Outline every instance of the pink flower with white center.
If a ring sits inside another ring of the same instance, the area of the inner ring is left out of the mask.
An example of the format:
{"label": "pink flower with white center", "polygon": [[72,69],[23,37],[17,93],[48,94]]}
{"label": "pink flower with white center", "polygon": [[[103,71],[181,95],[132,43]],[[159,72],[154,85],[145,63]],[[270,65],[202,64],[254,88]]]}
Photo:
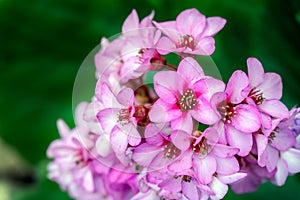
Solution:
{"label": "pink flower with white center", "polygon": [[163,54],[167,54],[171,52],[178,52],[180,56],[183,54],[210,55],[214,52],[215,48],[215,42],[213,36],[217,33],[225,26],[226,20],[220,17],[211,17],[207,18],[197,10],[193,8],[194,9],[188,9],[182,12],[177,16],[176,21],[171,21],[159,23],[154,22],[157,28],[161,30],[167,37],[162,37],[158,42],[157,46],[159,53]]}
{"label": "pink flower with white center", "polygon": [[234,72],[229,81],[226,88],[226,92],[216,93],[212,98],[212,104],[214,108],[218,113],[220,121],[214,126],[220,133],[220,141],[225,144],[228,143],[230,146],[235,147],[240,149],[238,155],[243,157],[247,155],[252,148],[253,142],[252,137],[252,133],[258,131],[261,126],[261,121],[260,114],[257,109],[255,105],[249,105],[245,103],[245,93],[247,94],[248,90],[249,82],[247,75],[242,71],[239,70]]}
{"label": "pink flower with white center", "polygon": [[274,73],[265,73],[262,64],[255,58],[248,58],[247,63],[248,68],[249,86],[250,93],[247,95],[249,100],[255,104],[256,104],[260,111],[261,112],[262,124],[265,129],[271,128],[271,118],[281,118],[281,119],[289,117],[289,112],[287,108],[280,100],[282,96],[282,82],[281,78],[278,74]]}
{"label": "pink flower with white center", "polygon": [[236,148],[217,143],[219,136],[217,131],[213,128],[208,128],[202,133],[199,131],[194,131],[192,136],[186,133],[179,132],[171,135],[172,141],[183,153],[181,154],[179,158],[174,161],[168,168],[169,171],[177,175],[182,175],[186,174],[191,170],[195,173],[195,177],[199,183],[199,184],[206,185],[211,183],[215,174],[222,175],[231,175],[236,173],[240,170],[238,160],[234,156],[240,151]]}
{"label": "pink flower with white center", "polygon": [[177,130],[182,130],[190,133],[194,130],[193,123],[193,119],[194,119],[204,124],[210,125],[214,123],[218,120],[217,115],[212,108],[210,102],[210,98],[214,93],[224,91],[225,86],[223,82],[214,78],[205,76],[200,65],[192,58],[188,57],[181,61],[176,72],[172,71],[162,71],[157,73],[154,77],[154,87],[155,91],[160,98],[155,102],[149,113],[150,120],[153,122],[162,123],[171,122],[172,129]]}
{"label": "pink flower with white center", "polygon": [[139,23],[139,19],[136,11],[134,9],[131,14],[128,16],[123,25],[122,31],[125,38],[125,43],[122,47],[121,53],[122,55],[122,59],[124,63],[121,69],[120,74],[121,78],[121,82],[126,83],[130,79],[137,78],[141,76],[146,72],[150,70],[157,70],[161,68],[165,63],[165,59],[156,51],[155,45],[162,34],[152,25],[152,21],[154,14],[153,12]]}

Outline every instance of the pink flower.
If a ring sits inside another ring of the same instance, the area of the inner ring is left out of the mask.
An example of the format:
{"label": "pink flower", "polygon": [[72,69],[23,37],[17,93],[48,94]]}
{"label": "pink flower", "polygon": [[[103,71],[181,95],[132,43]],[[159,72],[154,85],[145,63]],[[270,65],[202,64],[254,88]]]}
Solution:
{"label": "pink flower", "polygon": [[123,59],[122,61],[121,51],[120,47],[123,47],[125,42],[124,38],[119,37],[111,42],[109,42],[106,38],[102,38],[100,51],[95,55],[94,60],[97,71],[97,78],[100,79],[107,78],[111,79],[112,77],[117,83],[120,77],[119,73],[123,65]]}
{"label": "pink flower", "polygon": [[128,160],[125,155],[128,144],[132,146],[136,146],[141,142],[141,138],[140,134],[137,130],[137,119],[133,116],[135,112],[134,99],[134,92],[129,88],[125,87],[122,89],[115,95],[110,86],[106,83],[100,80],[97,87],[98,92],[98,99],[102,101],[104,108],[98,112],[97,117],[102,128],[105,133],[110,135],[110,140],[112,149],[114,150],[118,158],[125,164]]}
{"label": "pink flower", "polygon": [[224,83],[221,81],[204,75],[202,69],[194,59],[189,57],[182,60],[178,67],[177,72],[171,71],[162,71],[157,73],[154,77],[154,88],[160,99],[156,101],[149,113],[150,120],[153,122],[162,123],[171,122],[172,129],[181,130],[191,133],[193,130],[193,119],[194,119],[204,124],[214,124],[217,120],[217,116],[210,104],[210,99],[213,94],[224,90]]}
{"label": "pink flower", "polygon": [[131,14],[128,16],[123,25],[122,31],[125,38],[125,44],[121,48],[122,59],[124,63],[121,69],[120,74],[121,78],[121,82],[126,83],[128,80],[140,77],[146,72],[150,70],[156,70],[161,68],[165,63],[165,59],[159,54],[155,48],[157,42],[161,35],[161,32],[156,29],[152,24],[152,21],[154,14],[153,12],[139,23],[139,19],[136,11],[134,9]]}
{"label": "pink flower", "polygon": [[252,148],[253,141],[252,140],[252,133],[258,131],[261,126],[261,121],[260,114],[257,109],[255,105],[250,105],[246,103],[244,98],[245,94],[248,94],[249,81],[247,75],[242,71],[239,70],[234,72],[229,81],[226,88],[226,92],[216,93],[213,97],[211,102],[214,108],[218,113],[220,121],[214,126],[220,133],[220,139],[224,144],[228,143],[228,144],[233,147],[241,149],[238,154],[240,156],[245,156],[249,153]]}
{"label": "pink flower", "polygon": [[[101,194],[96,185],[98,181],[101,181],[96,173],[94,161],[87,148],[92,148],[93,145],[87,145],[90,143],[86,142],[83,142],[87,140],[85,130],[79,127],[75,129],[70,130],[62,120],[58,120],[58,127],[60,134],[62,138],[56,140],[51,143],[47,151],[47,156],[55,160],[48,165],[49,172],[48,177],[52,180],[57,181],[64,190],[68,190],[71,196],[79,199],[83,195],[96,195],[99,197],[107,195],[105,191]],[[106,166],[102,166],[104,171],[105,167]]]}
{"label": "pink flower", "polygon": [[168,168],[171,172],[177,175],[182,175],[186,174],[191,170],[195,173],[195,177],[200,184],[205,185],[209,184],[212,182],[214,174],[216,173],[219,175],[230,175],[234,174],[239,171],[239,164],[235,157],[239,150],[235,148],[218,143],[218,132],[212,128],[208,128],[202,133],[198,131],[193,132],[194,138],[190,135],[179,132],[171,135],[172,141],[177,147],[183,151],[180,157],[173,162]]}
{"label": "pink flower", "polygon": [[275,171],[269,172],[268,172],[266,168],[258,166],[257,161],[252,155],[248,155],[248,156],[239,158],[239,161],[241,169],[241,173],[245,173],[248,175],[247,176],[240,180],[236,182],[231,184],[231,187],[234,192],[238,194],[253,192],[258,188],[260,184],[265,182],[270,179],[274,177]]}
{"label": "pink flower", "polygon": [[261,113],[263,127],[267,129],[271,127],[271,117],[276,118],[289,118],[289,112],[287,108],[283,103],[279,101],[282,96],[282,82],[281,78],[278,74],[274,73],[265,73],[262,64],[255,58],[248,58],[247,63],[248,68],[249,86],[250,91],[248,95],[248,101],[250,100],[255,104],[256,104],[259,109]]}
{"label": "pink flower", "polygon": [[163,54],[167,54],[170,52],[177,52],[181,55],[182,53],[187,54],[206,55],[210,55],[214,52],[215,48],[215,42],[213,36],[217,33],[225,26],[226,20],[222,18],[218,17],[213,17],[207,18],[197,10],[193,8],[194,9],[188,9],[182,12],[177,16],[176,21],[171,21],[159,23],[154,22],[157,28],[161,30],[167,37],[162,37],[158,42],[157,46],[159,53]]}
{"label": "pink flower", "polygon": [[169,137],[171,129],[167,126],[162,128],[161,129],[154,124],[149,124],[145,130],[144,136],[146,142],[142,144],[135,148],[134,148],[133,152],[132,159],[140,165],[144,167],[147,167],[147,171],[162,169],[169,165],[171,163],[179,156],[181,152],[171,141]]}

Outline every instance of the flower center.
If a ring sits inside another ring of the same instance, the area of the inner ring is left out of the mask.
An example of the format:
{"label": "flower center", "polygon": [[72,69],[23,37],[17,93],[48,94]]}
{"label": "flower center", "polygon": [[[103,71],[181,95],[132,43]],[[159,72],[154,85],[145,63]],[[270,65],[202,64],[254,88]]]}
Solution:
{"label": "flower center", "polygon": [[193,90],[189,89],[181,96],[181,97],[179,101],[178,101],[181,111],[187,111],[191,110],[196,107],[197,103],[197,101],[196,96]]}
{"label": "flower center", "polygon": [[125,109],[120,109],[118,116],[117,122],[121,125],[123,126],[129,123],[130,123],[130,113],[131,109],[129,108]]}
{"label": "flower center", "polygon": [[186,47],[191,49],[192,50],[196,49],[195,48],[195,42],[193,37],[189,35],[185,35],[183,36],[182,36],[178,46],[179,48],[182,47]]}
{"label": "flower center", "polygon": [[174,159],[180,155],[180,150],[170,142],[168,143],[164,146],[162,148],[162,152],[164,152],[164,157],[170,159]]}
{"label": "flower center", "polygon": [[182,178],[182,182],[191,182],[192,178],[192,177],[187,175],[183,175]]}
{"label": "flower center", "polygon": [[192,144],[192,150],[197,153],[200,153],[202,155],[206,155],[207,153],[210,149],[210,145],[208,145],[206,139],[204,138],[196,145],[193,144],[194,142]]}
{"label": "flower center", "polygon": [[219,104],[221,105],[218,106],[218,110],[222,117],[223,122],[226,123],[230,124],[231,123],[231,119],[235,116],[236,112],[236,108],[235,105],[230,103],[228,105],[225,101]]}
{"label": "flower center", "polygon": [[273,131],[268,137],[268,142],[270,145],[275,138],[277,133],[279,133],[279,129],[277,126]]}
{"label": "flower center", "polygon": [[252,99],[253,99],[254,102],[258,105],[262,103],[264,99],[263,96],[262,92],[260,90],[256,90],[256,88],[253,88],[250,92],[248,96]]}

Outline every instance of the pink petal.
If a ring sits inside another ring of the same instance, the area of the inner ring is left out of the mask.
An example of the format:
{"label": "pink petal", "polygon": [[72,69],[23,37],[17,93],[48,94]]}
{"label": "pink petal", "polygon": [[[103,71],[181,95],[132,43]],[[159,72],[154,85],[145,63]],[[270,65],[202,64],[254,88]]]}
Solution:
{"label": "pink petal", "polygon": [[162,131],[154,124],[150,123],[146,128],[145,131],[144,136],[146,140],[147,143],[151,145],[157,146],[161,146],[163,144],[164,140],[164,138],[160,135],[160,131]]}
{"label": "pink petal", "polygon": [[70,133],[70,130],[67,124],[61,119],[60,118],[57,122],[57,126],[60,136],[63,138],[67,137]]}
{"label": "pink petal", "polygon": [[137,13],[136,10],[133,9],[133,10],[130,14],[126,19],[124,23],[123,24],[122,29],[122,33],[125,33],[139,28],[139,18]]}
{"label": "pink petal", "polygon": [[149,117],[152,122],[162,123],[163,122],[169,122],[178,118],[181,117],[182,113],[180,109],[179,108],[174,106],[171,104],[166,103],[160,99],[158,99],[152,107],[149,113]]}
{"label": "pink petal", "polygon": [[154,77],[154,87],[155,91],[160,98],[164,101],[170,104],[174,104],[176,103],[178,99],[177,98],[179,95],[177,81],[178,83],[177,77],[177,73],[173,71],[163,71],[156,73]]}
{"label": "pink petal", "polygon": [[171,122],[171,126],[173,130],[180,130],[184,131],[189,134],[191,134],[193,130],[194,126],[194,123],[190,114],[188,113],[183,114],[181,117],[180,117],[176,119]]}
{"label": "pink petal", "polygon": [[113,92],[111,87],[106,83],[102,81],[103,82],[99,81],[98,82],[96,86],[96,89],[95,94],[98,99],[99,100],[103,103],[105,107],[111,108],[113,107],[118,108],[122,106],[120,104],[119,106],[115,100],[116,98]]}
{"label": "pink petal", "polygon": [[220,17],[210,17],[208,18],[207,19],[207,24],[204,31],[201,35],[202,37],[209,36],[213,36],[221,30],[225,26],[226,22],[226,20]]}
{"label": "pink petal", "polygon": [[179,130],[172,132],[170,137],[173,144],[178,148],[183,151],[187,150],[190,146],[192,137],[191,136],[191,135],[183,131]]}
{"label": "pink petal", "polygon": [[234,72],[230,78],[229,81],[227,85],[226,92],[229,98],[228,100],[232,103],[237,104],[238,104],[244,100],[246,98],[242,95],[244,90],[248,87],[249,83],[248,77],[247,76],[243,71],[239,70],[238,70]]}
{"label": "pink petal", "polygon": [[174,44],[180,39],[180,35],[176,29],[176,22],[174,21],[170,21],[159,23],[158,23],[154,21],[154,25],[172,40]]}
{"label": "pink petal", "polygon": [[263,82],[264,78],[264,70],[262,64],[255,58],[248,58],[247,61],[248,73],[250,84],[252,88],[256,88],[258,86]]}
{"label": "pink petal", "polygon": [[95,188],[94,181],[94,179],[91,171],[86,171],[88,172],[84,175],[83,179],[83,183],[82,183],[84,188],[89,192],[93,192]]}
{"label": "pink petal", "polygon": [[176,50],[176,45],[172,40],[167,37],[161,37],[157,43],[156,46],[157,50],[160,54],[165,55],[169,53],[174,51],[175,48]]}
{"label": "pink petal", "polygon": [[279,154],[278,150],[277,150],[271,146],[269,145],[267,145],[266,151],[268,156],[267,157],[268,159],[267,160],[266,167],[268,171],[268,172],[272,172],[275,169],[279,159]]}
{"label": "pink petal", "polygon": [[118,93],[117,98],[118,102],[122,105],[127,108],[133,105],[134,99],[134,93],[132,89],[127,87],[125,88],[124,88]]}
{"label": "pink petal", "polygon": [[266,100],[261,104],[259,106],[260,110],[272,116],[272,117],[279,118],[288,118],[289,116],[289,111],[287,107],[281,102],[277,100]]}
{"label": "pink petal", "polygon": [[193,152],[192,150],[188,150],[180,156],[175,160],[168,166],[168,170],[172,172],[173,173],[182,175],[183,174],[189,170],[192,166],[192,160]]}
{"label": "pink petal", "polygon": [[275,132],[275,137],[272,141],[272,146],[281,151],[285,151],[287,150],[296,144],[296,140],[294,131],[287,129],[282,130],[278,129],[280,130],[276,133]]}
{"label": "pink petal", "polygon": [[185,196],[190,200],[198,200],[199,198],[198,190],[196,186],[196,185],[191,182],[187,182],[183,181],[182,184],[182,192],[184,196]]}
{"label": "pink petal", "polygon": [[190,57],[187,57],[180,62],[178,67],[177,72],[186,82],[190,82],[193,83],[200,79],[200,78],[204,76],[204,73],[201,66],[200,66],[196,60]]}
{"label": "pink petal", "polygon": [[272,127],[272,120],[270,116],[264,113],[260,113],[261,115],[262,124],[262,128],[266,130],[269,129],[273,128]]}
{"label": "pink petal", "polygon": [[261,90],[263,94],[263,97],[267,99],[275,99],[279,100],[282,96],[282,81],[280,75],[279,75],[275,73],[265,73],[264,78],[264,80],[261,85],[258,86],[257,89]]}
{"label": "pink petal", "polygon": [[178,15],[176,19],[176,25],[178,32],[179,30],[181,34],[184,34],[194,36],[200,34],[203,30],[205,26],[206,22],[206,20],[205,16],[200,13],[197,9],[191,8],[193,9],[189,9],[185,10]]}
{"label": "pink petal", "polygon": [[197,44],[193,52],[193,54],[202,55],[211,55],[215,50],[215,41],[213,37],[203,37],[205,38],[201,38],[198,42],[197,40]]}
{"label": "pink petal", "polygon": [[166,190],[173,192],[180,192],[181,190],[181,180],[179,179],[169,178],[171,179],[168,179],[159,184],[158,187],[159,187]]}
{"label": "pink petal", "polygon": [[195,119],[199,122],[203,123],[204,124],[211,125],[218,121],[219,118],[217,114],[210,104],[207,100],[201,97],[198,97],[197,102],[197,107],[190,111],[190,112],[194,119]]}
{"label": "pink petal", "polygon": [[111,151],[111,148],[109,139],[108,135],[100,135],[97,140],[95,145],[96,151],[100,156],[105,157],[109,155]]}
{"label": "pink petal", "polygon": [[239,149],[233,147],[220,144],[215,144],[212,151],[213,151],[213,153],[217,156],[221,158],[226,158],[231,157],[238,153],[239,151]]}
{"label": "pink petal", "polygon": [[277,170],[275,174],[275,178],[274,176],[277,185],[279,186],[283,186],[284,185],[286,180],[288,176],[288,166],[285,160],[281,159],[279,159],[278,162],[277,166]]}
{"label": "pink petal", "polygon": [[152,12],[142,20],[140,24],[140,28],[142,28],[153,27],[152,22],[152,21],[154,17],[154,13],[155,15],[154,11],[150,11]]}
{"label": "pink petal", "polygon": [[215,157],[215,158],[217,162],[217,173],[223,174],[224,175],[228,175],[233,174],[239,171],[240,167],[239,168],[239,164],[236,158],[234,157],[227,158],[223,158]]}
{"label": "pink petal", "polygon": [[110,135],[110,139],[112,148],[116,153],[120,153],[125,152],[126,148],[127,150],[128,142],[128,135],[123,132],[122,131],[118,126],[115,126],[112,131]]}
{"label": "pink petal", "polygon": [[216,172],[217,168],[217,163],[214,157],[209,155],[203,158],[200,158],[198,155],[194,156],[193,165],[194,170],[198,179],[201,184],[208,184],[212,181],[213,177],[213,174]]}
{"label": "pink petal", "polygon": [[300,150],[292,148],[287,151],[281,153],[281,158],[285,160],[288,166],[288,171],[291,173],[296,173],[300,172]]}
{"label": "pink petal", "polygon": [[239,104],[241,105],[236,106],[236,113],[232,119],[231,120],[231,124],[237,129],[243,132],[245,132],[250,133],[255,132],[260,129],[261,125],[261,122],[259,113],[256,107],[244,104]]}
{"label": "pink petal", "polygon": [[110,134],[113,128],[118,124],[117,119],[118,119],[119,109],[111,108],[105,108],[107,109],[100,110],[98,114],[97,113],[97,118],[101,125],[101,126],[105,133]]}
{"label": "pink petal", "polygon": [[234,126],[227,125],[226,128],[227,140],[230,146],[237,148],[240,150],[238,154],[238,155],[243,157],[247,155],[248,155],[252,148],[253,142],[251,133],[247,133],[241,132],[233,127]]}
{"label": "pink petal", "polygon": [[265,136],[261,134],[255,134],[254,137],[256,141],[257,146],[258,160],[258,165],[262,167],[266,165],[265,164],[267,161],[268,157],[264,156],[264,153],[266,149],[268,142],[268,138]]}
{"label": "pink petal", "polygon": [[149,165],[154,158],[161,150],[161,148],[159,147],[150,145],[146,143],[143,143],[134,149],[132,157],[133,160],[142,166],[149,166]]}
{"label": "pink petal", "polygon": [[223,199],[226,194],[228,190],[228,186],[220,181],[217,177],[213,177],[213,179],[211,183],[209,185],[212,190],[215,194],[216,195],[212,196],[212,198],[213,200],[215,196],[217,200],[218,199]]}
{"label": "pink petal", "polygon": [[[224,92],[225,88],[225,84],[221,81],[217,79],[209,77],[205,77],[195,83],[192,88],[198,97],[200,95],[206,98],[207,99],[211,99],[213,95],[220,92]],[[225,100],[225,96],[224,99],[222,100]]]}
{"label": "pink petal", "polygon": [[229,175],[218,175],[219,180],[225,184],[231,184],[244,178],[247,176],[247,173],[245,173],[239,172],[241,173],[236,173]]}
{"label": "pink petal", "polygon": [[128,124],[124,125],[122,130],[123,132],[125,132],[123,133],[128,135],[128,143],[132,146],[138,146],[136,145],[140,144],[141,140],[141,136],[136,127],[131,123]]}

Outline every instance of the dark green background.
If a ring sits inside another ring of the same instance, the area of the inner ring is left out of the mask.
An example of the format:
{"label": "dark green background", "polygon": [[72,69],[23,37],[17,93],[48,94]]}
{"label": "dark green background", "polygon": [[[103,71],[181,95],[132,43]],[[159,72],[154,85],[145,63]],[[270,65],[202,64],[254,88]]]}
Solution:
{"label": "dark green background", "polygon": [[[247,1],[233,0],[201,0],[197,1],[151,0],[143,1],[139,0],[127,1],[119,0],[93,1],[69,0],[0,0],[0,64],[1,68],[0,77],[0,136],[9,144],[15,147],[24,158],[30,163],[37,177],[37,182],[33,185],[14,188],[13,199],[27,200],[42,199],[68,199],[66,195],[60,191],[58,186],[45,178],[45,168],[47,161],[45,155],[46,148],[51,141],[58,137],[56,126],[56,118],[64,118],[68,124],[73,125],[72,114],[72,89],[76,74],[82,62],[87,55],[99,42],[102,36],[110,37],[120,32],[123,21],[134,7],[142,18],[152,10],[156,12],[155,21],[174,20],[182,10],[193,7],[197,8],[207,16],[221,16],[227,19],[227,25],[216,37],[216,51],[212,57],[226,80],[234,70],[241,68],[245,70],[247,58],[253,56],[261,60],[266,71],[273,71],[282,75],[284,86],[284,95],[283,100],[290,108],[300,103],[299,89],[300,63],[299,51],[300,41],[300,2],[296,0],[251,0]],[[269,183],[261,186],[257,192],[251,194],[241,195],[228,194],[225,199],[295,199],[300,198],[300,180],[299,175],[288,179],[287,184],[281,188],[273,186]]]}

